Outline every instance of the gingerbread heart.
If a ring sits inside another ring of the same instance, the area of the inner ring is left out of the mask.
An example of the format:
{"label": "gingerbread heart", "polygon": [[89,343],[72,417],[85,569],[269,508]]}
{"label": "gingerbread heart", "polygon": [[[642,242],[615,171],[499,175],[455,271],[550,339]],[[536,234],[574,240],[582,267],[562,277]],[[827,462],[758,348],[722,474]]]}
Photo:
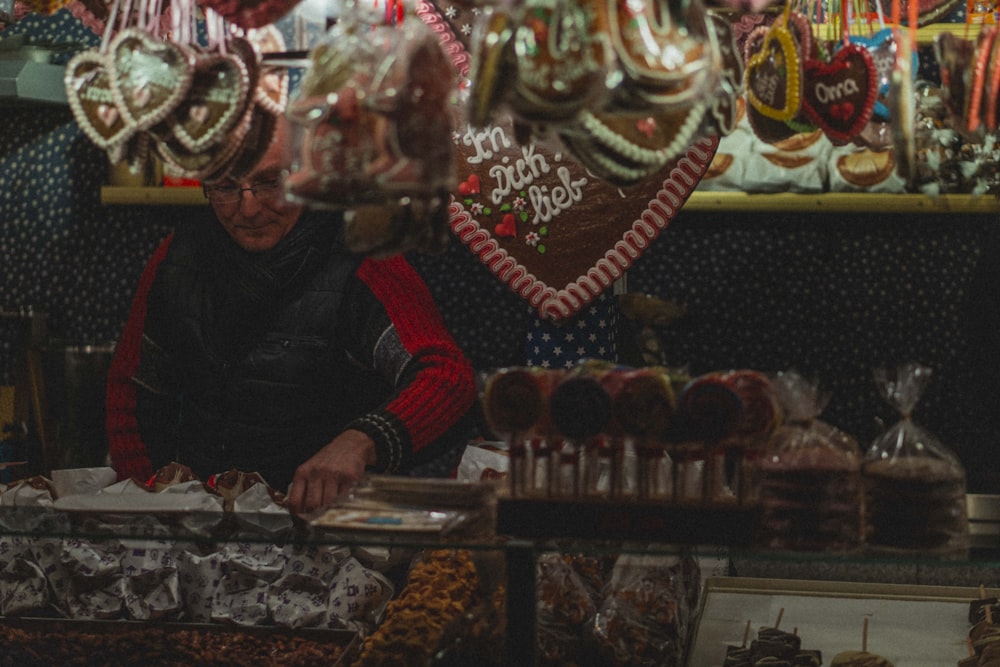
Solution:
{"label": "gingerbread heart", "polygon": [[243,61],[235,55],[209,54],[198,54],[196,59],[192,83],[186,95],[179,103],[171,116],[170,126],[178,142],[192,152],[198,152],[228,139],[228,133],[241,119],[248,106],[251,94],[249,71]]}
{"label": "gingerbread heart", "polygon": [[774,23],[767,31],[759,49],[750,55],[746,64],[746,83],[748,102],[761,114],[774,120],[783,121],[792,120],[799,111],[802,91],[802,67],[794,37],[788,28]]}
{"label": "gingerbread heart", "polygon": [[836,51],[829,62],[807,61],[804,65],[806,83],[803,88],[802,104],[808,118],[820,128],[833,141],[847,142],[858,135],[871,118],[877,91],[877,76],[871,56],[867,49],[849,42]]}
{"label": "gingerbread heart", "polygon": [[[794,136],[798,131],[792,128],[788,122],[776,120],[761,113],[752,104],[746,103],[744,107],[748,122],[755,135],[764,142],[772,145]],[[769,30],[768,26],[759,25],[744,36],[745,61],[761,49]]]}
{"label": "gingerbread heart", "polygon": [[[481,128],[467,119],[457,124],[453,135],[457,181],[449,210],[451,231],[500,281],[522,297],[546,320],[561,320],[581,311],[627,271],[675,217],[710,165],[719,142],[716,136],[693,135],[672,159],[626,191],[599,178],[551,141],[519,143],[513,115],[501,110],[490,125]],[[425,0],[418,2],[416,13],[435,32],[460,76],[469,76],[469,36],[460,26],[474,22],[478,10],[470,2],[437,7]],[[630,131],[648,142],[651,128],[637,112]],[[514,236],[497,236],[496,229],[508,215],[514,216],[516,231]],[[468,101],[458,97],[454,103],[461,108]]]}
{"label": "gingerbread heart", "polygon": [[612,45],[625,78],[622,87],[634,110],[638,104],[674,107],[687,105],[704,96],[713,80],[713,61],[709,41],[706,15],[702,3],[672,3],[665,0],[606,0],[608,15],[607,23]]}
{"label": "gingerbread heart", "polygon": [[64,77],[67,98],[75,120],[87,137],[100,148],[107,150],[113,146],[123,144],[135,133],[135,129],[126,122],[115,101],[105,57],[95,49],[77,53],[67,64]]}
{"label": "gingerbread heart", "polygon": [[720,74],[719,81],[709,108],[710,115],[706,117],[711,126],[723,136],[730,134],[735,130],[740,112],[737,102],[743,91],[744,63],[737,46],[730,21],[726,18],[713,13],[709,15],[710,44],[715,55],[716,67]]}
{"label": "gingerbread heart", "polygon": [[115,101],[123,115],[126,123],[140,130],[148,129],[166,119],[177,107],[187,94],[192,84],[195,66],[194,55],[186,48],[174,43],[159,39],[137,28],[126,28],[112,39],[108,49],[110,68],[110,79]]}
{"label": "gingerbread heart", "polygon": [[519,24],[513,32],[511,44],[517,56],[514,62],[513,88],[509,102],[514,112],[527,122],[551,122],[571,118],[582,109],[597,105],[608,92],[606,79],[613,57],[605,32],[602,17],[584,2],[577,0],[528,0],[520,9]]}

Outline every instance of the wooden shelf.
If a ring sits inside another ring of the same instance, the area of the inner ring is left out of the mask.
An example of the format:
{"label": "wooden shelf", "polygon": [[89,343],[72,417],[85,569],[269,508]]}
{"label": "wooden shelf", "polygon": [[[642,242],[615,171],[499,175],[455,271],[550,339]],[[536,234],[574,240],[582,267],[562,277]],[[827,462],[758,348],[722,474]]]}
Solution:
{"label": "wooden shelf", "polygon": [[101,191],[101,203],[108,205],[206,205],[207,201],[201,187],[142,187],[102,186]]}
{"label": "wooden shelf", "polygon": [[921,194],[839,193],[802,194],[792,193],[759,193],[694,191],[681,211],[785,212],[811,212],[852,213],[860,215],[876,214],[990,214],[1000,212],[1000,200],[991,195],[944,195],[933,197]]}
{"label": "wooden shelf", "polygon": [[[694,191],[682,211],[783,212],[820,212],[865,214],[1000,214],[1000,200],[990,195],[943,195],[936,197],[918,194],[823,193],[813,194],[781,193],[759,193]],[[205,205],[207,201],[199,187],[129,187],[103,186],[101,192],[101,203],[108,205]]]}

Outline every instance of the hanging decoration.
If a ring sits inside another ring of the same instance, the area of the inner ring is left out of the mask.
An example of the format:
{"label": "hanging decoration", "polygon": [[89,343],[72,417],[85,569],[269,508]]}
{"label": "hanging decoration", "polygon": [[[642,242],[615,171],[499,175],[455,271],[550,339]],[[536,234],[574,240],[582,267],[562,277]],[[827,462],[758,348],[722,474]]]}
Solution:
{"label": "hanging decoration", "polygon": [[[78,53],[67,65],[65,77],[67,96],[75,119],[88,138],[107,152],[111,163],[126,161],[135,173],[141,172],[153,153],[162,161],[169,176],[211,181],[227,175],[239,179],[250,171],[269,144],[287,97],[287,74],[262,65],[258,48],[244,34],[233,31],[220,16],[209,10],[204,17],[207,45],[197,41],[196,8],[192,0],[174,0],[166,12],[156,0],[144,0],[133,9],[131,2],[117,0],[110,10],[99,47]],[[259,32],[255,37],[275,39],[268,32]]]}

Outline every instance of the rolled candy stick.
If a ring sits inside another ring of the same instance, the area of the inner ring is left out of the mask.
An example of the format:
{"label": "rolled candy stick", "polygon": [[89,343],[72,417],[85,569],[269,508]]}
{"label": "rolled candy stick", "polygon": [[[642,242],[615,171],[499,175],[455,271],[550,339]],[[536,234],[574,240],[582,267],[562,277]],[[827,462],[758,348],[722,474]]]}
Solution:
{"label": "rolled candy stick", "polygon": [[711,373],[694,378],[685,385],[678,399],[678,414],[685,428],[687,437],[708,442],[718,442],[734,433],[743,416],[744,408],[741,398],[723,379],[722,374]]}
{"label": "rolled candy stick", "polygon": [[595,361],[584,361],[566,372],[565,376],[553,388],[549,404],[552,422],[556,430],[565,437],[580,443],[605,431],[612,419],[612,406],[611,397],[600,381],[602,376],[614,367],[607,362]]}
{"label": "rolled candy stick", "polygon": [[676,398],[667,370],[659,367],[631,368],[612,369],[603,376],[602,383],[612,400],[612,419],[609,428],[613,431],[641,438],[652,437],[658,438],[668,431],[676,411]]}
{"label": "rolled candy stick", "polygon": [[508,437],[512,434],[543,433],[547,430],[549,422],[549,399],[553,387],[563,372],[536,367],[513,367],[498,370],[489,377],[485,384],[482,400],[484,412],[491,429],[499,437]]}
{"label": "rolled candy stick", "polygon": [[756,439],[766,437],[775,432],[782,420],[782,412],[777,392],[766,375],[758,371],[747,369],[737,369],[722,374],[722,381],[740,397],[743,405],[742,415],[735,429],[735,433],[743,438]]}

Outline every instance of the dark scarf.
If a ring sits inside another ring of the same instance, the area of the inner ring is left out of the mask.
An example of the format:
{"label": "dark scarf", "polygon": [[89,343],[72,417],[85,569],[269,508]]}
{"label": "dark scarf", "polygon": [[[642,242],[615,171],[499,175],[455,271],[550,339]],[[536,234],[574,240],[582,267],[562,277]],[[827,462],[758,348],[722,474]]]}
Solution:
{"label": "dark scarf", "polygon": [[202,259],[209,272],[213,310],[209,313],[207,337],[218,354],[227,359],[239,358],[255,343],[278,309],[299,293],[325,264],[339,242],[341,227],[338,217],[314,212],[304,212],[298,222],[276,246],[264,252],[247,252],[234,243],[219,223],[208,225],[210,238],[205,247],[210,254]]}

